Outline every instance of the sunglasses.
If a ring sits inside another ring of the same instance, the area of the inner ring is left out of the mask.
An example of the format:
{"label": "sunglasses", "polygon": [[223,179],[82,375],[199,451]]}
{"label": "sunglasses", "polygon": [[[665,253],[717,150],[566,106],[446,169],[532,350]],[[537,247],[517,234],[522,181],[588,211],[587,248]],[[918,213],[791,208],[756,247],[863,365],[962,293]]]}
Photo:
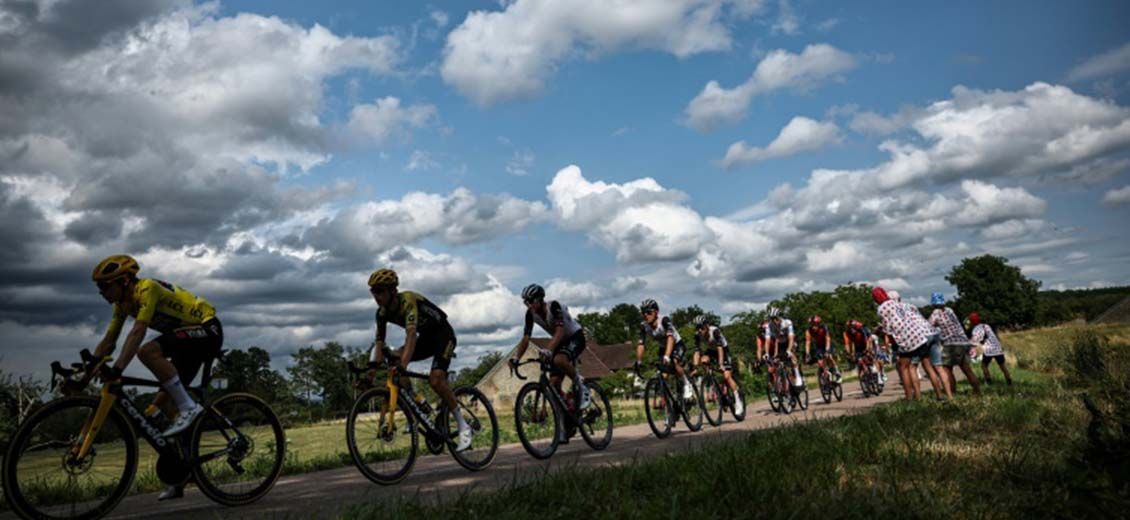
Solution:
{"label": "sunglasses", "polygon": [[523,299],[524,303],[528,305],[532,304],[536,302],[543,301],[541,298],[534,298],[530,299]]}
{"label": "sunglasses", "polygon": [[100,292],[104,292],[113,286],[113,282],[105,281],[100,281],[95,283]]}

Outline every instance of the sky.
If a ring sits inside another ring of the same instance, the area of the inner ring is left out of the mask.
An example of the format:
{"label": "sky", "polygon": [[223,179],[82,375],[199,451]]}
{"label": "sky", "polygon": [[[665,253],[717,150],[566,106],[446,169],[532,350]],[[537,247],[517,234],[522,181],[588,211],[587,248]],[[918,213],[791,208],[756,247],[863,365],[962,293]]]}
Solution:
{"label": "sky", "polygon": [[331,341],[364,347],[373,341],[375,307],[364,281],[379,266],[397,269],[403,289],[419,291],[447,312],[459,338],[455,369],[518,342],[523,321],[520,289],[535,281],[576,314],[652,297],[666,310],[696,304],[727,317],[795,291],[827,290],[848,282],[878,283],[920,304],[935,290],[954,296],[943,276],[963,258],[987,253],[1004,256],[1049,290],[1130,283],[1130,41],[1127,2],[826,2],[791,0],[595,0],[443,2],[308,2],[141,0],[2,0],[0,8],[0,363],[7,372],[46,374],[47,365],[98,343],[111,314],[88,277],[95,263],[109,254],[128,253],[140,260],[141,276],[165,279],[213,302],[224,325],[227,348],[264,347],[279,370],[299,348]]}

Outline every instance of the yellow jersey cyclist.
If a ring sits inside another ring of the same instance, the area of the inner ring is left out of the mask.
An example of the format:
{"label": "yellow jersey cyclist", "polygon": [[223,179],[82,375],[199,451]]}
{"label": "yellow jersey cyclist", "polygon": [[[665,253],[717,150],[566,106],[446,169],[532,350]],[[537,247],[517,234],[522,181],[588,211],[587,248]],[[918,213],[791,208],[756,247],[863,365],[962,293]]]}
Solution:
{"label": "yellow jersey cyclist", "polygon": [[551,335],[551,339],[545,350],[539,349],[539,354],[544,358],[552,358],[553,366],[560,372],[555,372],[550,375],[550,381],[560,393],[563,380],[562,373],[570,378],[573,383],[573,389],[580,409],[588,408],[591,403],[591,395],[588,388],[584,386],[584,378],[575,367],[576,361],[586,347],[586,342],[583,328],[570,314],[568,308],[557,301],[545,302],[545,289],[537,284],[531,284],[522,291],[521,296],[526,307],[524,331],[515,353],[509,360],[510,366],[516,366],[528,348],[535,323],[546,332]]}
{"label": "yellow jersey cyclist", "polygon": [[[132,317],[134,322],[124,341],[122,351],[107,370],[109,378],[117,378],[136,355],[162,385],[153,403],[158,408],[171,397],[179,412],[170,427],[161,434],[166,437],[175,435],[187,428],[204,409],[186,391],[184,383],[191,382],[205,362],[219,355],[223,342],[222,328],[211,303],[181,288],[160,280],[138,277],[139,265],[134,258],[124,254],[107,257],[94,268],[92,278],[103,298],[113,306],[112,317],[104,336],[95,349],[94,355],[100,359],[113,353],[127,317]],[[162,334],[152,341],[142,344],[149,328]]]}
{"label": "yellow jersey cyclist", "polygon": [[683,380],[683,398],[689,400],[694,398],[692,384],[689,380],[683,367],[683,359],[685,351],[685,345],[670,318],[665,316],[660,316],[658,303],[652,299],[646,299],[641,302],[640,308],[643,319],[640,324],[640,337],[637,347],[637,357],[634,368],[635,372],[639,373],[647,338],[652,337],[659,345],[659,361],[664,365],[674,365],[675,373]]}
{"label": "yellow jersey cyclist", "polygon": [[[700,362],[711,363],[714,359],[722,370],[726,381],[734,395],[734,413],[740,416],[744,414],[744,404],[740,396],[738,385],[733,377],[733,362],[728,343],[721,329],[710,323],[708,315],[700,314],[694,318],[693,323],[695,327],[695,342],[694,365],[698,366]],[[706,348],[702,350],[701,345],[706,342]]]}
{"label": "yellow jersey cyclist", "polygon": [[[371,294],[378,305],[376,316],[376,340],[369,359],[374,369],[369,373],[370,381],[375,374],[375,366],[383,362],[387,325],[391,323],[405,328],[405,343],[396,353],[400,363],[388,369],[395,371],[407,371],[408,362],[432,358],[428,384],[444,402],[448,410],[452,410],[458,426],[458,442],[455,451],[463,451],[471,447],[472,431],[462,414],[447,380],[447,374],[452,359],[455,355],[456,337],[446,315],[440,308],[418,293],[407,291],[398,291],[398,275],[392,269],[378,269],[371,274],[368,281]],[[402,378],[401,385],[411,386],[411,379]]]}

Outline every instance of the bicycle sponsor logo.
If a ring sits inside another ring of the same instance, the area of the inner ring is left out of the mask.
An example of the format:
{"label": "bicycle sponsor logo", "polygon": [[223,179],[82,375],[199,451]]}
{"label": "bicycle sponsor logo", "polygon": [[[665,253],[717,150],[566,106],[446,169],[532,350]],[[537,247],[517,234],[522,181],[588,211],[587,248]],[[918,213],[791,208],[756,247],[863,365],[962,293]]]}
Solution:
{"label": "bicycle sponsor logo", "polygon": [[130,401],[124,399],[120,401],[126,410],[128,415],[133,418],[153,441],[157,446],[165,447],[167,443],[158,430],[148,422],[148,421],[133,405]]}

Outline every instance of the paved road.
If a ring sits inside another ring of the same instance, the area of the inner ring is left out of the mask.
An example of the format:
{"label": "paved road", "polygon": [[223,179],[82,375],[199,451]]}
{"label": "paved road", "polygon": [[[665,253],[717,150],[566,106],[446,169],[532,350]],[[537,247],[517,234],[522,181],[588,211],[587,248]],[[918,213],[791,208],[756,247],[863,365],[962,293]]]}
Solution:
{"label": "paved road", "polygon": [[706,421],[701,432],[690,433],[680,421],[671,437],[661,440],[654,438],[646,424],[616,427],[612,444],[604,451],[594,452],[577,436],[570,444],[562,446],[550,460],[538,461],[529,456],[519,444],[500,445],[494,464],[485,471],[474,473],[464,470],[447,455],[421,457],[408,477],[398,485],[385,487],[370,483],[353,466],[281,478],[268,495],[254,504],[237,508],[227,508],[211,502],[194,488],[189,488],[184,499],[161,503],[156,502],[156,493],[127,497],[108,518],[214,519],[317,518],[333,517],[345,506],[389,497],[416,495],[420,501],[432,502],[456,496],[467,491],[486,492],[517,482],[528,482],[540,478],[547,472],[555,472],[574,467],[615,466],[653,457],[695,449],[707,444],[739,436],[750,431],[803,421],[856,413],[899,398],[903,395],[894,372],[888,372],[889,384],[881,396],[862,399],[856,382],[846,382],[844,400],[824,405],[817,390],[810,387],[811,404],[807,412],[797,411],[787,415],[772,413],[762,393],[750,406],[744,423],[735,423],[729,415],[720,427],[711,427]]}

